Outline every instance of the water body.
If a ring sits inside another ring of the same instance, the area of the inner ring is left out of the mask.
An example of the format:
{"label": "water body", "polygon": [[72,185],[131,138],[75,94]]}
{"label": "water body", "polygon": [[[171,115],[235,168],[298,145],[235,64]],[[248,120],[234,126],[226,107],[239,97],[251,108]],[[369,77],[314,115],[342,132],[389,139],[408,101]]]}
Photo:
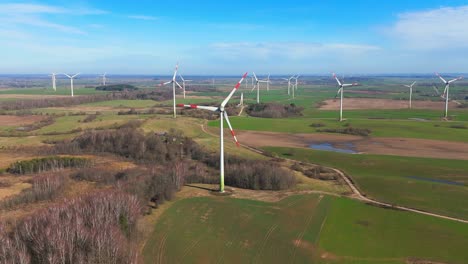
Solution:
{"label": "water body", "polygon": [[416,176],[408,176],[405,178],[407,178],[424,181],[431,182],[446,184],[452,185],[463,186],[465,185],[462,183],[456,182],[440,179],[435,179],[422,177]]}
{"label": "water body", "polygon": [[331,144],[332,143],[326,142],[322,142],[324,143],[315,143],[310,145],[309,147],[315,150],[331,151],[335,152],[351,154],[355,154],[358,153],[353,143],[348,143],[342,144],[345,146],[343,147],[336,147]]}

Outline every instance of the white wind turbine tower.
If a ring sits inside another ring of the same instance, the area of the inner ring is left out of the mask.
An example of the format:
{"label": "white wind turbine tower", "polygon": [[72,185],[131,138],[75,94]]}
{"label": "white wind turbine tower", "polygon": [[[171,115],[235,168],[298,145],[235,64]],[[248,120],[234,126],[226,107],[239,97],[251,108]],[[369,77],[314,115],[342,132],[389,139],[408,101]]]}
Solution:
{"label": "white wind turbine tower", "polygon": [[266,78],[267,87],[267,91],[269,91],[269,86],[271,82],[270,81],[270,74],[269,72],[267,79]]}
{"label": "white wind turbine tower", "polygon": [[65,75],[69,78],[70,78],[71,95],[73,98],[74,94],[73,81],[75,77],[79,75],[81,73],[78,73],[74,75],[70,76],[70,75],[64,73],[64,75]]}
{"label": "white wind turbine tower", "polygon": [[446,101],[445,104],[445,118],[449,117],[448,116],[448,108],[449,96],[449,92],[450,84],[454,82],[462,79],[462,77],[459,77],[455,79],[448,81],[447,81],[437,73],[435,74],[445,83],[445,87],[443,95],[443,99],[444,97]]}
{"label": "white wind turbine tower", "polygon": [[410,85],[404,85],[404,86],[409,88],[410,89],[409,102],[409,107],[411,110],[412,106],[412,97],[413,87],[416,83],[416,81],[414,82]]}
{"label": "white wind turbine tower", "polygon": [[335,95],[335,99],[340,93],[340,118],[339,120],[340,122],[343,121],[343,99],[344,87],[348,87],[357,85],[357,83],[349,84],[342,84],[337,77],[335,73],[333,73],[333,76],[336,80],[340,88],[338,91],[336,97]]}
{"label": "white wind turbine tower", "polygon": [[298,87],[298,78],[301,76],[299,75],[298,75],[294,77],[295,81],[295,88],[297,91]]}
{"label": "white wind turbine tower", "polygon": [[56,76],[57,74],[55,73],[53,73],[50,75],[52,79],[52,87],[55,92],[56,90]]}
{"label": "white wind turbine tower", "polygon": [[255,79],[255,85],[253,87],[251,91],[253,91],[256,87],[257,89],[257,100],[256,98],[257,104],[260,103],[260,85],[258,84],[267,82],[269,81],[259,80],[254,72],[253,71],[253,75]]}
{"label": "white wind turbine tower", "polygon": [[238,107],[243,106],[243,100],[244,102],[243,97],[243,93],[241,93],[239,105],[238,103]]}
{"label": "white wind turbine tower", "polygon": [[288,81],[288,95],[292,94],[290,92],[291,84],[291,80],[295,77],[293,76],[289,77],[291,78],[282,78],[283,80]]}
{"label": "white wind turbine tower", "polygon": [[179,72],[179,77],[180,77],[182,81],[183,95],[184,100],[186,97],[186,82],[190,82],[193,80],[185,80]]}
{"label": "white wind turbine tower", "polygon": [[180,84],[176,81],[176,77],[178,70],[178,62],[175,67],[175,70],[171,81],[166,82],[161,84],[160,86],[164,86],[172,83],[173,87],[173,117],[176,118],[176,103],[175,88],[176,84],[180,89],[183,89]]}
{"label": "white wind turbine tower", "polygon": [[102,85],[105,86],[106,86],[107,77],[106,79],[106,77],[107,73],[105,73],[101,75],[102,79]]}
{"label": "white wind turbine tower", "polygon": [[207,106],[201,106],[193,104],[187,105],[182,104],[178,104],[179,107],[208,110],[214,112],[219,113],[220,117],[220,192],[223,193],[224,191],[224,135],[223,131],[224,125],[224,118],[227,124],[234,139],[238,147],[239,143],[236,137],[228,116],[225,110],[225,106],[236,91],[240,86],[242,82],[246,77],[248,73],[245,73],[240,80],[235,86],[231,92],[220,105],[219,107]]}

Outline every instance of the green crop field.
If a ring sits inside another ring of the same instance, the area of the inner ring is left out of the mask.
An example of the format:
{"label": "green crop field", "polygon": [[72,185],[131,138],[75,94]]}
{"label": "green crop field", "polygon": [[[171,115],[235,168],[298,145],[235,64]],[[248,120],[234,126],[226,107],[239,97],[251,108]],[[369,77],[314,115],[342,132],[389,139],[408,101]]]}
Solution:
{"label": "green crop field", "polygon": [[[314,118],[281,118],[277,119],[265,118],[243,117],[232,117],[231,120],[233,126],[238,130],[245,130],[266,131],[292,133],[316,133],[318,129],[331,128],[342,128],[349,126],[356,128],[371,129],[371,136],[382,137],[400,137],[429,139],[468,142],[468,122],[454,122],[430,121],[392,120],[368,119],[351,119],[344,122],[338,122],[332,119]],[[214,121],[210,121],[209,125],[214,127],[219,126],[219,122]],[[319,123],[325,127],[315,128],[310,125]],[[451,127],[458,125],[466,126],[466,129]]]}
{"label": "green crop field", "polygon": [[[69,95],[71,94],[70,87],[57,87],[57,91],[55,91],[51,88],[23,88],[4,90],[0,90],[0,94],[8,95],[7,94],[13,95],[17,94],[28,95]],[[78,88],[80,87],[75,85],[74,88],[74,95],[90,95],[94,94],[105,93],[104,91],[98,91],[93,88]]]}
{"label": "green crop field", "polygon": [[404,263],[409,258],[416,258],[424,260],[445,261],[452,263],[462,263],[468,256],[464,249],[468,241],[468,226],[458,223],[426,216],[374,207],[344,198],[314,195],[291,196],[279,202],[273,203],[218,197],[203,197],[187,199],[176,202],[162,215],[144,249],[143,254],[145,263],[278,263]]}
{"label": "green crop field", "polygon": [[146,108],[155,106],[158,102],[151,100],[113,100],[109,101],[106,101],[89,103],[80,105],[81,106],[93,106],[104,107],[125,108]]}
{"label": "green crop field", "polygon": [[468,219],[468,162],[461,160],[449,160],[407,157],[361,154],[354,155],[305,149],[273,147],[265,147],[264,149],[284,157],[328,166],[340,169],[349,174],[365,194],[380,201],[396,204]]}

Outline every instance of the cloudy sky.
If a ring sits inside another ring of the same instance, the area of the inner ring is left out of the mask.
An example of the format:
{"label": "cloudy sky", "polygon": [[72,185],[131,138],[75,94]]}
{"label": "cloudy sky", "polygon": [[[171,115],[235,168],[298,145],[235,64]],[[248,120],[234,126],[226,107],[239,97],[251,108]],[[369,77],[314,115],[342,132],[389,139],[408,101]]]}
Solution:
{"label": "cloudy sky", "polygon": [[468,72],[468,1],[401,0],[383,1],[362,0],[350,1],[327,0],[319,1],[231,1],[224,3],[209,1],[107,1],[52,1],[28,1],[16,2],[0,0],[0,73],[28,73],[73,72],[93,73],[104,72],[126,74],[170,74],[175,63],[179,61],[181,72],[188,74],[237,74],[247,71],[255,71],[259,73],[286,74],[292,73],[319,74],[335,71],[343,73],[403,73]]}

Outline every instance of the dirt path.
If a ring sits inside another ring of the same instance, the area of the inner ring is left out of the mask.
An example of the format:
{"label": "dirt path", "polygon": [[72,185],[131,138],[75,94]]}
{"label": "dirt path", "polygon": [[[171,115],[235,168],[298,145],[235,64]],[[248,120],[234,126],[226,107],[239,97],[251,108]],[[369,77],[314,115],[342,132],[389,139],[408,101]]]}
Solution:
{"label": "dirt path", "polygon": [[[409,101],[405,100],[379,99],[365,98],[345,98],[343,104],[344,109],[352,110],[367,109],[404,109],[408,108]],[[412,100],[412,107],[416,109],[438,109],[442,110],[445,106],[445,102],[441,99],[440,101],[428,101]],[[328,99],[330,100],[325,100],[323,105],[318,109],[325,110],[334,110],[339,109],[340,100]],[[458,104],[452,101],[449,104],[449,108],[456,108]]]}
{"label": "dirt path", "polygon": [[330,143],[333,147],[346,149],[350,148],[358,153],[362,153],[403,156],[453,159],[468,160],[468,143],[421,139],[406,138],[364,137],[348,135],[336,135],[316,133],[317,134],[294,134],[257,131],[237,131],[239,141],[253,147],[272,146],[286,147],[307,148],[312,144]]}
{"label": "dirt path", "polygon": [[[447,216],[439,214],[433,213],[428,212],[412,208],[400,206],[382,202],[369,198],[362,194],[351,179],[351,178],[341,171],[337,169],[333,168],[328,168],[333,170],[341,176],[341,177],[351,189],[353,193],[352,198],[368,203],[372,205],[400,210],[410,212],[431,216],[435,217],[454,221],[468,224],[468,220]],[[245,144],[240,143],[241,146],[258,153],[264,155],[263,151]],[[206,133],[212,136],[218,136],[213,134],[206,130],[205,125],[201,125],[201,129]],[[294,161],[296,160],[287,159],[286,160]],[[316,165],[315,163],[311,165]]]}

